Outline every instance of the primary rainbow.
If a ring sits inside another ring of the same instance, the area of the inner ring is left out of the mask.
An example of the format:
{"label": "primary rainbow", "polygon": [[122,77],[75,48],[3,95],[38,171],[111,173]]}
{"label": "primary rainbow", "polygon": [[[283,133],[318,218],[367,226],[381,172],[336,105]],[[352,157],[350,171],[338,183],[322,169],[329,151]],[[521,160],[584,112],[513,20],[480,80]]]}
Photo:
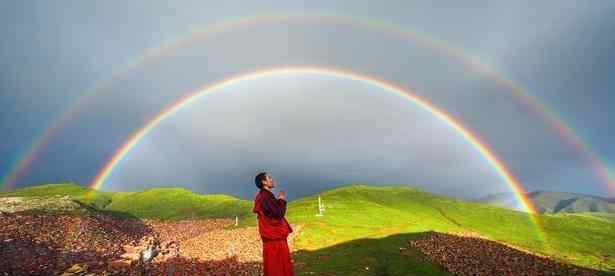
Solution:
{"label": "primary rainbow", "polygon": [[200,90],[189,94],[167,107],[137,131],[131,134],[127,140],[102,168],[89,186],[95,190],[100,189],[113,171],[129,152],[134,147],[151,131],[164,120],[172,116],[176,112],[196,101],[202,97],[230,84],[276,75],[293,74],[309,74],[333,77],[357,81],[381,88],[385,91],[389,91],[406,99],[432,114],[444,122],[462,136],[467,143],[477,150],[485,160],[507,184],[524,210],[530,214],[534,221],[538,226],[536,211],[531,201],[526,197],[524,188],[507,168],[496,156],[487,144],[483,143],[477,136],[455,119],[442,110],[423,99],[419,98],[408,90],[390,82],[374,76],[370,76],[342,69],[318,66],[278,66],[236,75],[204,87]]}
{"label": "primary rainbow", "polygon": [[556,131],[563,141],[572,146],[586,162],[591,165],[592,170],[604,187],[611,193],[615,195],[615,183],[613,173],[610,173],[600,156],[593,149],[591,145],[587,143],[550,108],[524,89],[517,83],[504,77],[492,67],[441,40],[430,37],[416,30],[406,30],[394,25],[369,19],[333,14],[295,14],[275,15],[262,15],[231,19],[211,26],[204,30],[198,29],[178,39],[167,40],[152,48],[148,49],[142,54],[114,73],[110,79],[100,82],[81,97],[63,114],[38,138],[34,140],[16,160],[0,181],[4,190],[10,190],[29,168],[60,129],[86,106],[94,100],[99,93],[110,86],[116,81],[128,75],[132,71],[143,66],[149,62],[198,41],[202,41],[218,34],[247,27],[275,23],[286,23],[290,21],[306,21],[318,23],[346,24],[361,27],[366,29],[390,34],[403,39],[415,42],[427,48],[437,50],[461,62],[469,68],[483,74],[503,87],[507,88],[526,106],[541,117],[547,125]]}

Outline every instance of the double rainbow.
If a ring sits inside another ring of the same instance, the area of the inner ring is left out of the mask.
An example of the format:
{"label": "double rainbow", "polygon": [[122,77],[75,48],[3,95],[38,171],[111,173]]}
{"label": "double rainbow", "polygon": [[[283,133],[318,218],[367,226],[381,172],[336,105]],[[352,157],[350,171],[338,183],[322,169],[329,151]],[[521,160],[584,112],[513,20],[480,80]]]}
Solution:
{"label": "double rainbow", "polygon": [[[345,24],[383,33],[414,42],[427,48],[437,50],[448,56],[465,64],[469,69],[480,72],[510,91],[523,103],[542,117],[549,127],[555,130],[563,140],[573,147],[585,161],[589,163],[596,176],[607,190],[615,193],[615,184],[602,160],[589,144],[585,143],[574,130],[563,122],[558,115],[532,95],[527,92],[518,84],[504,77],[491,67],[440,40],[429,37],[415,30],[406,30],[390,24],[367,19],[337,15],[265,15],[235,19],[217,24],[204,30],[197,30],[182,38],[163,42],[159,46],[147,50],[141,55],[117,72],[108,80],[100,83],[80,98],[67,111],[36,139],[30,145],[5,174],[0,182],[5,190],[11,189],[20,178],[24,176],[29,168],[59,130],[95,99],[103,91],[116,81],[153,60],[196,42],[210,38],[218,34],[246,27],[295,21],[322,24]],[[461,132],[482,154],[509,184],[526,210],[532,211],[527,200],[521,199],[521,186],[495,157],[487,147],[480,143],[476,136],[467,131]],[[361,76],[371,84],[380,84],[394,91],[404,91],[403,89],[374,77],[363,76],[356,73],[319,67],[309,67],[314,72],[319,68],[324,72],[340,72],[340,76]],[[99,188],[109,172],[109,164],[114,164],[118,154],[96,175],[93,186]],[[440,118],[453,126],[461,126],[456,121],[439,110]],[[240,79],[256,72],[236,76],[210,86],[208,90],[234,79]],[[305,67],[285,67],[260,71],[261,73],[280,70],[287,71],[292,68],[310,71]],[[431,107],[430,111],[438,109],[412,96],[413,102],[426,107]],[[145,130],[141,129],[130,137],[129,141],[134,141],[135,136]],[[129,145],[125,144],[118,152],[122,152]]]}

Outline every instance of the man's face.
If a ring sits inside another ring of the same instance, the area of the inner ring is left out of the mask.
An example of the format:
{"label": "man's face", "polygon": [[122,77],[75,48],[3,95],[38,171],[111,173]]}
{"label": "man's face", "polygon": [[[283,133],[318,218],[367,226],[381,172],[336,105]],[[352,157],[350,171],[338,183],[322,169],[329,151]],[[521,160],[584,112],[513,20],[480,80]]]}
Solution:
{"label": "man's face", "polygon": [[266,175],[265,180],[263,182],[263,186],[269,189],[273,188],[273,181],[270,175]]}

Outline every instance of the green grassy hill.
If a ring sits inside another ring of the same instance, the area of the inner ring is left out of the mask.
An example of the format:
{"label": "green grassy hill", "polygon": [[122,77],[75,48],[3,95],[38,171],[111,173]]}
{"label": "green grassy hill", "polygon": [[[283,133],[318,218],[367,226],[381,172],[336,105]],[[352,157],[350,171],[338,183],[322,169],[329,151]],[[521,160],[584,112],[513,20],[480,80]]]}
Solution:
{"label": "green grassy hill", "polygon": [[205,195],[196,194],[183,188],[164,187],[162,188],[154,188],[139,192],[115,196],[110,204],[105,207],[106,210],[126,212],[141,218],[165,219],[200,218],[234,218],[235,216],[244,217],[251,215],[252,202],[221,194]]}
{"label": "green grassy hill", "polygon": [[[615,256],[615,224],[604,219],[591,216],[540,215],[540,228],[533,223],[528,214],[484,204],[456,200],[418,191],[407,187],[379,187],[356,185],[329,190],[320,194],[327,208],[324,217],[316,217],[317,196],[310,196],[290,203],[287,215],[289,221],[306,225],[297,241],[298,248],[314,250],[360,238],[381,239],[394,234],[409,234],[429,231],[448,232],[474,232],[492,239],[541,254],[551,256],[561,261],[594,268],[603,255]],[[369,255],[376,266],[400,256],[397,249],[404,246],[404,241],[393,240],[394,244],[390,244],[380,252],[373,252]],[[345,252],[336,252],[324,262],[318,262],[321,268],[336,267],[341,263],[353,263],[354,256]],[[611,260],[610,266],[615,267],[615,260]],[[420,274],[411,267],[405,267]]]}
{"label": "green grassy hill", "polygon": [[[352,185],[325,191],[290,202],[288,206],[287,219],[294,225],[302,225],[302,229],[296,240],[295,246],[299,251],[294,259],[301,266],[300,271],[312,271],[322,275],[334,270],[341,275],[374,275],[374,271],[365,271],[365,267],[377,268],[386,275],[433,275],[444,274],[439,267],[423,260],[418,252],[409,249],[400,254],[399,248],[407,247],[407,241],[427,231],[450,232],[470,232],[523,249],[552,257],[561,261],[592,268],[615,268],[615,257],[601,264],[603,255],[615,256],[615,217],[609,214],[593,213],[539,215],[539,226],[525,213],[481,203],[463,201],[434,195],[407,187],[390,187],[359,185]],[[85,196],[90,190],[70,184],[40,186],[14,191],[0,196],[48,196],[57,194],[68,195],[75,199],[94,202],[104,210],[125,213],[144,218],[169,219],[240,216],[242,225],[255,226],[255,218],[251,212],[252,202],[224,195],[201,195],[182,188],[152,188],[141,192],[123,193],[94,192],[91,197]],[[316,217],[319,194],[326,205],[325,216]]]}
{"label": "green grassy hill", "polygon": [[0,197],[34,197],[44,198],[56,196],[68,196],[72,199],[104,211],[112,211],[118,214],[124,214],[141,218],[158,219],[168,219],[172,220],[190,218],[233,218],[237,215],[241,218],[251,216],[252,202],[235,198],[231,196],[218,194],[206,195],[197,194],[183,188],[163,187],[147,189],[141,192],[105,192],[97,191],[71,183],[51,184],[29,187],[5,193],[0,193]]}

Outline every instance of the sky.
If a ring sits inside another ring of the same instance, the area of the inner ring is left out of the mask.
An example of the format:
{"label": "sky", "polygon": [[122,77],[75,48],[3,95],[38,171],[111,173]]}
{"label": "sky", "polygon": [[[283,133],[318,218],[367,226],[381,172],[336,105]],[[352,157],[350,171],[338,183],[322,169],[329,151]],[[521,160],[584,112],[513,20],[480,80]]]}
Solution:
{"label": "sky", "polygon": [[[453,4],[448,1],[223,1],[78,1],[56,2],[22,1],[0,3],[0,61],[0,134],[0,170],[4,189],[70,181],[87,186],[132,134],[174,102],[202,88],[238,74],[279,66],[308,66],[338,68],[385,80],[405,89],[449,114],[483,141],[528,191],[544,190],[615,196],[615,182],[608,183],[596,175],[596,165],[611,171],[615,168],[614,124],[615,52],[615,1],[465,1]],[[102,186],[102,190],[129,191],[165,185],[185,187],[201,193],[225,193],[250,199],[255,191],[253,176],[261,170],[269,171],[291,199],[336,186],[357,183],[380,185],[409,185],[429,192],[469,199],[511,190],[477,150],[449,125],[415,103],[381,87],[351,79],[298,72],[230,83],[195,101],[158,124],[119,162]],[[581,150],[544,119],[547,112],[564,123],[584,146]],[[518,94],[524,92],[539,100],[539,109],[529,107]],[[34,155],[28,153],[42,137],[48,137]],[[501,82],[501,78],[518,87],[516,91]],[[67,118],[48,135],[61,118]]]}

